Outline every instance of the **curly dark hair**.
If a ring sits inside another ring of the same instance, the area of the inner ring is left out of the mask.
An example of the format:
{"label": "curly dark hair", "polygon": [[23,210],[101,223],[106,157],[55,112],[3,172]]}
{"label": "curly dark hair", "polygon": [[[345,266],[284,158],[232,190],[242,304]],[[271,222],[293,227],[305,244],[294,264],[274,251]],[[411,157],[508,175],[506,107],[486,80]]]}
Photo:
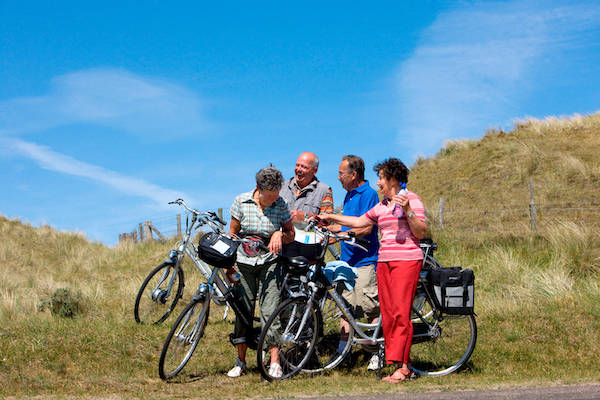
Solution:
{"label": "curly dark hair", "polygon": [[407,183],[408,181],[409,170],[403,162],[396,158],[389,158],[377,164],[373,168],[378,176],[380,171],[382,171],[384,177],[388,180],[392,178],[396,179],[400,183]]}
{"label": "curly dark hair", "polygon": [[259,190],[261,191],[265,190],[270,191],[278,191],[282,188],[283,178],[282,173],[276,168],[271,165],[260,169],[256,174],[256,183]]}

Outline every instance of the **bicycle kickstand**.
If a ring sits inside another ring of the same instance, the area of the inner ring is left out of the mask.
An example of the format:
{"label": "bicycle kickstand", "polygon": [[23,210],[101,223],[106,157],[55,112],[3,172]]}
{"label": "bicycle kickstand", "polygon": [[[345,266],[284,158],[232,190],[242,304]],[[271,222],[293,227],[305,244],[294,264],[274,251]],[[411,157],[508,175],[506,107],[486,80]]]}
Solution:
{"label": "bicycle kickstand", "polygon": [[384,364],[385,358],[385,347],[384,343],[380,342],[378,346],[378,360],[377,379],[381,381],[381,370]]}

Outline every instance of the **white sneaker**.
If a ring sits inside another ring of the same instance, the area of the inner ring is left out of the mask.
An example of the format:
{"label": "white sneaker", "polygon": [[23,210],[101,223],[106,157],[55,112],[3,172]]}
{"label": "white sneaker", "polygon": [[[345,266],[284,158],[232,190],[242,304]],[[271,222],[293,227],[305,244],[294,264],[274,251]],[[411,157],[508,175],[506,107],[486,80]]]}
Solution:
{"label": "white sneaker", "polygon": [[246,373],[246,364],[242,362],[241,362],[238,357],[234,366],[227,374],[228,377],[236,378]]}
{"label": "white sneaker", "polygon": [[371,357],[368,364],[367,369],[367,370],[371,371],[378,370],[379,366],[379,357],[377,353],[374,353]]}
{"label": "white sneaker", "polygon": [[271,377],[276,378],[281,378],[283,374],[282,368],[281,368],[280,364],[276,363],[271,363],[268,372]]}

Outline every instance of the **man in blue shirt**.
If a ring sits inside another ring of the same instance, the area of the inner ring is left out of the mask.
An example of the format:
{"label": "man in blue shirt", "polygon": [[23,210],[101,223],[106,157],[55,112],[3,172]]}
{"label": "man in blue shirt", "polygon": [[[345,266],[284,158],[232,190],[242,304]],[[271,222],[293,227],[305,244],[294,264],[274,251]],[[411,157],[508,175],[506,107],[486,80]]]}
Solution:
{"label": "man in blue shirt", "polygon": [[[353,291],[343,293],[343,297],[349,302],[352,307],[356,318],[366,317],[372,323],[376,321],[379,314],[379,308],[376,273],[375,269],[379,245],[377,230],[377,226],[371,226],[354,230],[347,227],[341,227],[342,231],[353,230],[358,237],[363,237],[371,241],[367,252],[343,242],[341,244],[341,259],[358,269],[359,274]],[[362,216],[380,201],[377,193],[364,178],[364,161],[359,157],[352,155],[348,155],[343,157],[339,167],[338,178],[347,193],[344,200],[343,215],[354,216]],[[339,349],[343,349],[345,344],[344,339],[347,339],[348,322],[341,319],[341,340]],[[378,359],[375,353],[369,363],[368,369],[372,370],[378,368]]]}

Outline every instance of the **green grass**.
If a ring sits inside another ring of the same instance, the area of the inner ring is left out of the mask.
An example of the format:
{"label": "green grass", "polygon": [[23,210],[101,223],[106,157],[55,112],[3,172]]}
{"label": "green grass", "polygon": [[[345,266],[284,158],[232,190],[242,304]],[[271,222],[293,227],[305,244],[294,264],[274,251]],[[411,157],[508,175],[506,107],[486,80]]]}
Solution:
{"label": "green grass", "polygon": [[[596,212],[583,220],[577,215],[553,220],[546,219],[535,236],[522,223],[508,216],[477,222],[479,231],[473,234],[473,226],[451,225],[441,232],[431,223],[431,233],[440,246],[436,256],[445,265],[460,265],[474,269],[476,276],[477,347],[465,370],[442,378],[424,378],[394,387],[377,381],[375,374],[366,372],[367,356],[357,350],[351,358],[354,362],[323,375],[303,376],[270,385],[260,381],[253,351],[248,354],[250,373],[235,381],[224,376],[235,360],[235,351],[226,338],[232,330],[232,316],[222,322],[222,308],[212,307],[207,333],[188,366],[174,382],[166,383],[158,379],[157,366],[162,344],[182,304],[163,326],[142,326],[134,323],[132,309],[135,296],[144,276],[166,256],[173,243],[128,244],[112,249],[86,240],[82,235],[56,231],[49,227],[34,228],[21,222],[0,218],[0,396],[74,398],[84,397],[133,398],[242,398],[324,396],[515,387],[600,382],[600,335],[600,235],[597,228],[600,221]],[[575,203],[598,197],[599,158],[590,156],[598,138],[599,116],[561,121],[532,121],[519,125],[513,133],[491,132],[478,142],[459,142],[446,146],[437,157],[417,162],[412,171],[411,186],[434,211],[438,196],[481,209],[490,204],[507,207],[528,199],[528,192],[515,194],[533,173],[541,183],[540,196],[548,201],[563,189]],[[49,310],[37,311],[40,303],[53,297],[61,287],[68,290],[81,305],[80,313],[71,318],[55,316]],[[186,264],[186,301],[201,278]],[[550,178],[554,166],[559,166],[567,180]],[[514,197],[497,188],[499,184],[513,189]],[[561,157],[551,149],[566,148]],[[568,136],[571,142],[555,137]]]}

